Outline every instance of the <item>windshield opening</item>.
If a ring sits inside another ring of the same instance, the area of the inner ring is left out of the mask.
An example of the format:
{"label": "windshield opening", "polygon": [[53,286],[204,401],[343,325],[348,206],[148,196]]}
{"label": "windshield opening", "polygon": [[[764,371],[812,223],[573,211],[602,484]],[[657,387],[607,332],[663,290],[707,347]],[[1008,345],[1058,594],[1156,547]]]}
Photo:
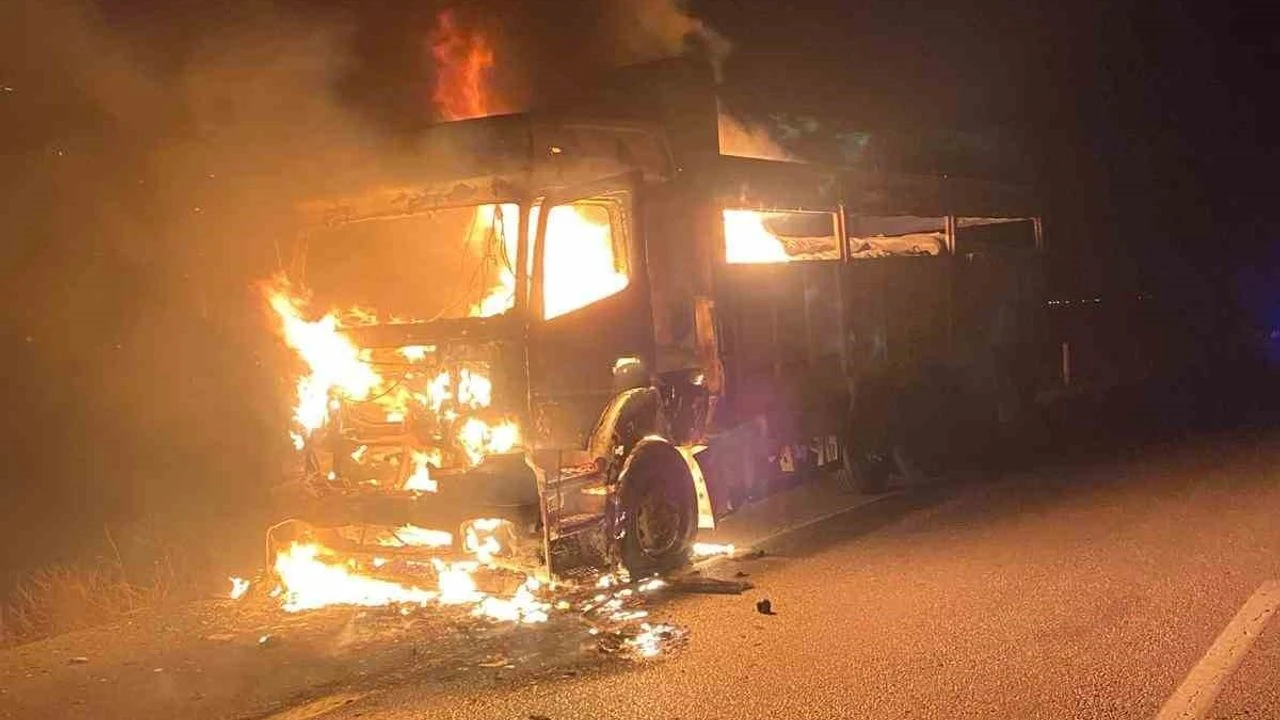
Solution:
{"label": "windshield opening", "polygon": [[344,324],[375,323],[409,323],[469,317],[489,317],[502,314],[516,306],[516,263],[521,220],[521,209],[515,202],[438,209],[409,216],[356,222],[323,229],[308,237],[304,284],[313,293],[312,304],[318,311],[338,311]]}
{"label": "windshield opening", "polygon": [[608,198],[596,198],[553,207],[549,212],[543,251],[543,269],[544,319],[552,319],[589,305],[622,291],[629,284],[629,270],[627,262],[625,242],[620,234],[615,234],[612,213],[618,212],[618,201]]}

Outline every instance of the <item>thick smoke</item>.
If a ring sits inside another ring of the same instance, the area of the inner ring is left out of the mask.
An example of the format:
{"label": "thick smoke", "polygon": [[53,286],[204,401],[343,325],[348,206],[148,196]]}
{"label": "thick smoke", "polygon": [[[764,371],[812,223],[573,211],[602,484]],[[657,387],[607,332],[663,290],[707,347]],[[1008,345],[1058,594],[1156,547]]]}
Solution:
{"label": "thick smoke", "polygon": [[[620,65],[686,54],[697,48],[711,63],[717,83],[723,82],[724,63],[733,48],[731,43],[705,21],[692,15],[680,0],[619,0],[613,12],[617,37],[616,48],[620,54],[615,59]],[[721,152],[725,154],[776,160],[791,161],[797,159],[778,143],[766,127],[737,116],[720,101],[718,107],[718,124]]]}
{"label": "thick smoke", "polygon": [[21,513],[3,517],[0,547],[22,549],[0,557],[0,576],[8,578],[32,565],[103,551],[104,527],[109,527],[127,562],[147,563],[160,544],[193,549],[197,565],[256,556],[262,512],[282,458],[287,389],[277,385],[281,364],[252,281],[274,271],[279,250],[296,232],[295,204],[304,198],[336,195],[376,182],[397,138],[335,92],[350,61],[343,18],[216,10],[173,16],[104,16],[97,5],[25,0],[6,6],[0,37],[4,44],[3,153],[5,295],[0,312],[8,354],[25,372],[5,378],[6,477],[0,505]]}
{"label": "thick smoke", "polygon": [[642,62],[680,55],[689,52],[691,43],[701,43],[703,51],[711,61],[718,81],[722,73],[724,60],[732,50],[732,43],[704,21],[694,16],[680,0],[619,0],[612,10],[612,33],[616,40],[614,62],[619,65]]}
{"label": "thick smoke", "polygon": [[766,127],[737,118],[725,109],[723,103],[718,103],[718,129],[720,150],[722,154],[780,161],[797,161],[796,157],[782,146],[771,134]]}

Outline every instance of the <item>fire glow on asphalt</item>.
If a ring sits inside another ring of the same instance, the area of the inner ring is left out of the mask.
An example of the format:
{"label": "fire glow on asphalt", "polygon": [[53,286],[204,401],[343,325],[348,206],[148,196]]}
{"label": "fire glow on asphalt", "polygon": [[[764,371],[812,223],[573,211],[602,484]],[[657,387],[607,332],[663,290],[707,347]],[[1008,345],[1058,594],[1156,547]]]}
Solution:
{"label": "fire glow on asphalt", "polygon": [[[283,582],[269,594],[285,612],[295,614],[330,607],[382,607],[402,615],[453,608],[481,622],[539,625],[558,617],[577,621],[600,650],[635,659],[653,658],[683,645],[686,631],[672,624],[652,621],[645,605],[668,586],[665,580],[654,578],[628,583],[624,574],[603,574],[594,585],[548,585],[528,577],[511,598],[494,597],[478,590],[473,578],[476,563],[440,564],[437,568],[440,580],[437,588],[425,589],[354,573],[313,545],[296,545],[280,554],[276,569]],[[251,585],[246,579],[232,578],[231,599],[240,600]],[[285,589],[285,573],[298,585],[314,589],[305,594]],[[326,588],[323,594],[313,591],[320,586]]]}

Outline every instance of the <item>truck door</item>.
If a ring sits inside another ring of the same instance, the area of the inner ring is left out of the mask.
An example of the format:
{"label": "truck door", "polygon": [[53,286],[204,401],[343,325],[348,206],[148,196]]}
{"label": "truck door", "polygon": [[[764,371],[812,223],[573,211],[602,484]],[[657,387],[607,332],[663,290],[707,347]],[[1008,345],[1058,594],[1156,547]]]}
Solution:
{"label": "truck door", "polygon": [[538,208],[534,249],[529,356],[532,402],[543,448],[580,448],[602,410],[617,391],[614,368],[639,362],[641,367],[652,368],[653,336],[646,263],[635,224],[633,181],[629,177],[603,181],[547,196]]}

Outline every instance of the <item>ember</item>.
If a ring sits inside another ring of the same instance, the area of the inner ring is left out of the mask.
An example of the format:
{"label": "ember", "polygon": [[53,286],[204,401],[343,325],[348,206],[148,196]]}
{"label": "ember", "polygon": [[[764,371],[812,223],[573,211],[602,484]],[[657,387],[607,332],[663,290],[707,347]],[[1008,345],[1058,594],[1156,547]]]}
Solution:
{"label": "ember", "polygon": [[[405,490],[420,492],[438,492],[438,483],[430,477],[430,468],[433,464],[431,453],[416,450],[413,455],[414,470],[404,485]],[[434,466],[440,466],[438,460]]]}
{"label": "ember", "polygon": [[665,642],[676,635],[679,631],[674,626],[663,624],[651,624],[646,622],[640,624],[640,632],[625,641],[640,657],[647,658],[655,656],[661,653]]}
{"label": "ember", "polygon": [[721,544],[702,542],[694,542],[692,550],[693,556],[698,558],[722,555],[727,556],[732,556],[736,550],[734,544]]}
{"label": "ember", "polygon": [[228,596],[234,600],[239,599],[245,595],[249,589],[251,584],[249,580],[234,576],[229,578],[232,584],[232,588]]}
{"label": "ember", "polygon": [[453,541],[453,536],[449,532],[421,528],[413,525],[404,525],[399,528],[387,538],[380,539],[378,543],[389,546],[436,547],[449,547]]}

